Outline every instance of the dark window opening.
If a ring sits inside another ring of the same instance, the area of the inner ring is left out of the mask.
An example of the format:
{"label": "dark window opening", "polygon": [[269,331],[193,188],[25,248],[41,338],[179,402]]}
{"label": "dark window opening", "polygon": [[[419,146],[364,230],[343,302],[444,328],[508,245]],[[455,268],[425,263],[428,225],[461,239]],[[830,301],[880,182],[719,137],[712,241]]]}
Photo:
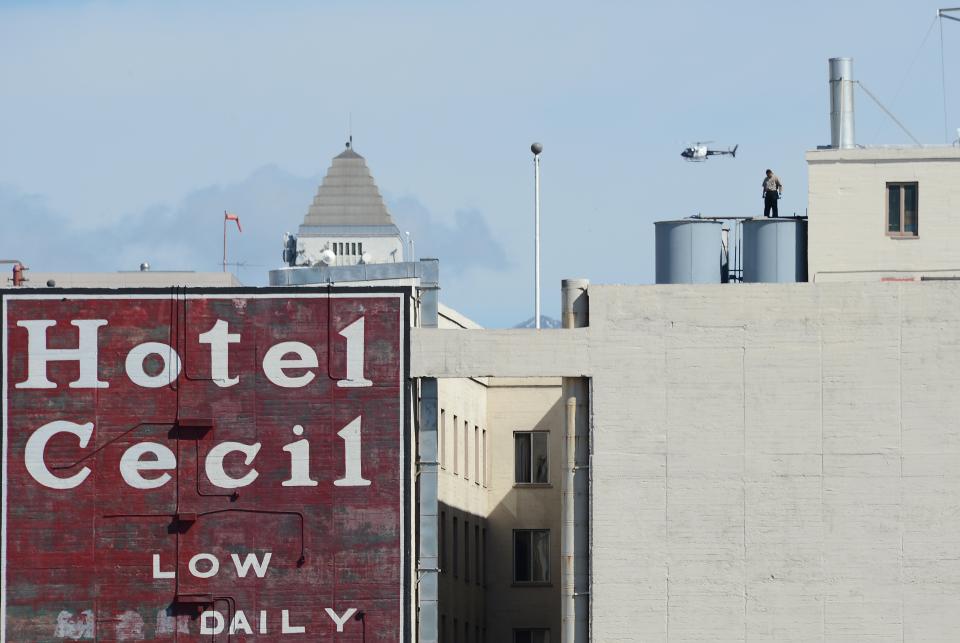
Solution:
{"label": "dark window opening", "polygon": [[514,583],[545,583],[550,581],[549,568],[549,530],[514,530]]}
{"label": "dark window opening", "polygon": [[918,183],[887,183],[887,235],[899,237],[917,237],[919,224],[918,199]]}
{"label": "dark window opening", "polygon": [[545,484],[549,482],[548,454],[548,432],[538,431],[540,432],[515,432],[515,484]]}
{"label": "dark window opening", "polygon": [[516,629],[513,633],[513,643],[550,643],[550,633],[549,629],[542,629],[537,628],[533,629]]}

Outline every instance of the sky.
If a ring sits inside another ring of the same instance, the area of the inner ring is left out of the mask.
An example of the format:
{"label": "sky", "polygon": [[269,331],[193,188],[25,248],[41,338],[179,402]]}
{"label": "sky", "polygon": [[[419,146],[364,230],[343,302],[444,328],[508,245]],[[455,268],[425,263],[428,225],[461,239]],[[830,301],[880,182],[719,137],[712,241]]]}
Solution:
{"label": "sky", "polygon": [[[560,279],[574,277],[599,283],[652,284],[654,277],[654,221],[694,215],[754,215],[762,213],[760,184],[765,168],[773,168],[785,185],[781,213],[804,213],[806,206],[806,151],[829,142],[828,57],[854,57],[854,74],[924,144],[954,140],[960,123],[960,22],[943,21],[942,30],[934,15],[943,1],[673,2],[328,2],[0,2],[0,258],[19,258],[35,271],[135,270],[145,260],[156,269],[219,270],[222,257],[222,211],[238,213],[245,231],[230,237],[228,259],[244,285],[265,285],[267,271],[280,265],[282,234],[300,225],[320,181],[351,132],[401,230],[411,230],[418,256],[441,259],[441,300],[487,327],[509,327],[533,315],[533,141],[542,142],[542,286],[544,314],[559,318]],[[911,141],[863,92],[856,93],[858,144],[905,144]],[[682,147],[706,139],[721,148],[739,144],[738,155],[692,164],[680,160]]]}

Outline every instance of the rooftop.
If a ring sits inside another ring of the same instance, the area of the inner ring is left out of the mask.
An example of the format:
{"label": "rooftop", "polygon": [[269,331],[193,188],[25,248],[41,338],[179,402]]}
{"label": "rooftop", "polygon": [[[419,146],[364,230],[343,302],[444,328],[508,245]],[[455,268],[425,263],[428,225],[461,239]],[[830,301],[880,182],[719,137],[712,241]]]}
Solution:
{"label": "rooftop", "polygon": [[334,158],[305,217],[300,234],[309,234],[317,232],[308,228],[319,226],[395,226],[363,157],[354,151],[348,144],[347,148]]}
{"label": "rooftop", "polygon": [[833,148],[810,150],[806,152],[806,161],[811,162],[841,162],[846,161],[855,162],[890,161],[960,160],[960,146],[940,144],[941,145],[891,145],[861,146],[845,149]]}

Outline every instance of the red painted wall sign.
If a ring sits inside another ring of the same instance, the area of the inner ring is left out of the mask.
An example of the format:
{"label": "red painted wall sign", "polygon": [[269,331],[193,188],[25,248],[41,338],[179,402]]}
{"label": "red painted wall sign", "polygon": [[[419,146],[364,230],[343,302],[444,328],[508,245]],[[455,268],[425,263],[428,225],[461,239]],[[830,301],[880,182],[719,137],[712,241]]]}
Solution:
{"label": "red painted wall sign", "polygon": [[409,559],[408,470],[404,406],[406,391],[406,300],[404,292],[246,292],[179,293],[17,294],[3,297],[2,621],[0,643],[76,640],[119,641],[398,641],[405,637]]}

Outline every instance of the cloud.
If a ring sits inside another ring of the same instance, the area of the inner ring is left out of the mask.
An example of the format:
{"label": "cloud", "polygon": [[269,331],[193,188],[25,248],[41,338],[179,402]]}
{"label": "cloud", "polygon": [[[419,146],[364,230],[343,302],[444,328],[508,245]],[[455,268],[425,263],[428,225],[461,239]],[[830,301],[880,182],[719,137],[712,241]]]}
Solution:
{"label": "cloud", "polygon": [[319,181],[317,177],[297,177],[272,166],[264,166],[240,182],[206,187],[190,192],[176,206],[158,205],[138,213],[124,215],[116,224],[82,227],[47,206],[43,197],[25,194],[11,186],[0,186],[0,212],[11,222],[0,246],[0,254],[12,254],[38,271],[99,271],[136,270],[142,261],[148,261],[154,269],[211,271],[220,269],[223,249],[223,211],[228,210],[240,216],[244,232],[228,227],[228,261],[243,264],[234,268],[243,282],[253,285],[266,284],[266,271],[280,265],[281,239],[283,231],[295,231],[301,221]]}
{"label": "cloud", "polygon": [[458,210],[454,213],[452,224],[446,223],[436,217],[414,196],[405,196],[389,200],[389,208],[402,232],[411,231],[417,257],[432,257],[440,260],[442,275],[460,275],[469,270],[482,269],[497,271],[504,271],[509,265],[505,250],[492,233],[482,212],[475,209]]}
{"label": "cloud", "polygon": [[[0,244],[0,256],[19,259],[37,271],[100,271],[137,270],[141,262],[148,261],[155,270],[215,271],[221,269],[224,209],[239,215],[244,231],[239,234],[232,223],[228,228],[227,262],[241,264],[230,267],[246,285],[266,285],[268,270],[281,266],[282,233],[296,232],[317,189],[321,177],[298,177],[270,164],[260,168],[242,181],[193,190],[174,206],[161,204],[120,218],[116,224],[85,227],[50,207],[42,196],[27,194],[10,185],[0,185],[0,212],[8,224]],[[503,269],[507,255],[492,234],[483,214],[475,210],[456,211],[451,225],[438,220],[414,196],[406,196],[390,204],[401,230],[411,230],[419,256],[439,257],[446,283],[454,287],[456,276],[474,268]]]}

